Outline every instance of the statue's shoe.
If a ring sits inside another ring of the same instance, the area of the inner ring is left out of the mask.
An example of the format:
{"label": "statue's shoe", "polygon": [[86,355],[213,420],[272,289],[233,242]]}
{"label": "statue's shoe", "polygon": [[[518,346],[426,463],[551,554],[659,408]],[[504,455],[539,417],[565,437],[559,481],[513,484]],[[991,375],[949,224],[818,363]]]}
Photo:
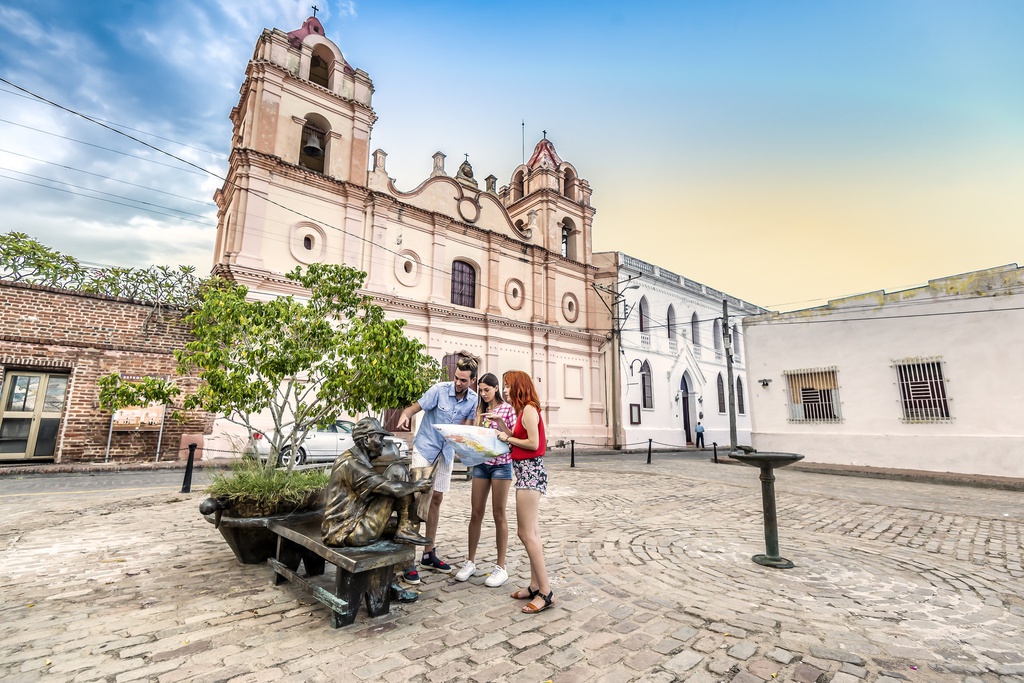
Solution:
{"label": "statue's shoe", "polygon": [[397,531],[394,537],[394,541],[397,543],[413,545],[429,546],[432,542],[432,539],[422,536],[415,532],[409,532]]}
{"label": "statue's shoe", "polygon": [[390,586],[391,596],[392,600],[402,603],[411,603],[416,601],[420,595],[416,592],[403,589],[400,585],[394,583]]}

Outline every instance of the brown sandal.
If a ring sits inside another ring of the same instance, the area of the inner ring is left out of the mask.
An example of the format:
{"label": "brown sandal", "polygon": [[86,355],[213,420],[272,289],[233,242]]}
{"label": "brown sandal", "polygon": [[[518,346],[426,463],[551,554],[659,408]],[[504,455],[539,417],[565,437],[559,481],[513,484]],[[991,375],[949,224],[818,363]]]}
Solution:
{"label": "brown sandal", "polygon": [[537,614],[547,609],[553,605],[553,590],[546,596],[538,592],[538,595],[544,600],[544,604],[539,607],[535,607],[532,602],[522,607],[521,612],[528,614]]}
{"label": "brown sandal", "polygon": [[[520,589],[510,595],[514,599],[524,599],[531,600],[535,598],[539,593],[539,589],[534,589],[531,587],[527,589]],[[524,590],[526,593],[524,596]]]}

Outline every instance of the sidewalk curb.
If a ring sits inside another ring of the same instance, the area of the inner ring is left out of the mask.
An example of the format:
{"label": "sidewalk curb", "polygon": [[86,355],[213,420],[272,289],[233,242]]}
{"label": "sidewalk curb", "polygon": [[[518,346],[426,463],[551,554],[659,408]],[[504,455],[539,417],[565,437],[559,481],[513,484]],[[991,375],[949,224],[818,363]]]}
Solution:
{"label": "sidewalk curb", "polygon": [[[187,465],[187,460],[176,460],[156,463],[150,462],[49,463],[45,464],[6,464],[0,465],[0,477],[42,474],[87,474],[132,471],[167,470],[183,470]],[[193,465],[195,469],[222,469],[229,468],[234,460],[225,458],[195,461]]]}

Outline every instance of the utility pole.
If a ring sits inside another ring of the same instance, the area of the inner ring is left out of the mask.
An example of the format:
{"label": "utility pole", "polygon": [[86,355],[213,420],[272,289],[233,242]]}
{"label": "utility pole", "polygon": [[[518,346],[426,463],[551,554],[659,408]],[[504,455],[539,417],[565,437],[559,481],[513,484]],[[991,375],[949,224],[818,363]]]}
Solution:
{"label": "utility pole", "polygon": [[[629,315],[628,311],[623,315],[619,316],[620,306],[626,300],[623,291],[640,288],[637,284],[630,285],[618,290],[619,285],[626,284],[640,276],[632,276],[624,280],[617,282],[612,286],[604,286],[592,282],[592,286],[598,294],[598,297],[611,314],[611,359],[609,363],[609,367],[611,374],[611,403],[613,438],[612,449],[621,450],[622,421],[620,380],[621,368],[621,334],[623,322]],[[602,293],[606,293],[612,296],[611,305],[603,298]]]}
{"label": "utility pole", "polygon": [[728,390],[728,401],[731,450],[737,450],[738,446],[735,405],[735,386],[733,372],[733,354],[731,329],[729,325],[728,303],[727,299],[723,299],[723,334],[726,358]]}

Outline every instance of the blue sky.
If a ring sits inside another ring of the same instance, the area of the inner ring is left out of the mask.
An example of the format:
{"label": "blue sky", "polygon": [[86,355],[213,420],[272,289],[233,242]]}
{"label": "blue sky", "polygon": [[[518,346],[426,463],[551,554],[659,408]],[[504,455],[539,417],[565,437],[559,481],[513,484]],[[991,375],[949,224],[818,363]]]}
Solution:
{"label": "blue sky", "polygon": [[[468,152],[477,178],[493,173],[503,185],[522,158],[522,120],[528,156],[543,130],[593,188],[595,250],[619,249],[766,307],[791,307],[856,292],[916,285],[933,278],[1022,260],[1024,245],[1024,4],[1016,0],[860,2],[540,2],[492,3],[319,0],[320,18],[351,64],[368,72],[375,83],[374,107],[378,116],[370,146],[388,151],[388,170],[404,190],[426,178],[434,151],[447,153],[450,173]],[[235,105],[247,60],[263,27],[298,28],[312,3],[281,0],[131,1],[7,0],[0,8],[0,76],[75,110],[139,130],[138,137],[222,175],[230,137],[229,110]],[[0,232],[17,229],[90,262],[126,265],[193,263],[205,272],[211,265],[216,216],[211,194],[221,183],[69,114],[8,92],[0,83]]]}

